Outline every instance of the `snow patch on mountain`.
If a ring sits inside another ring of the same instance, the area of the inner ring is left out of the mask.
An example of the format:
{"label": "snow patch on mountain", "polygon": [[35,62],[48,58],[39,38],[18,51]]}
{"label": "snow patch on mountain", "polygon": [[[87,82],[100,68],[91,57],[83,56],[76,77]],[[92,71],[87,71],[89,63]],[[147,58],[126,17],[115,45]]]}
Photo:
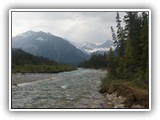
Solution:
{"label": "snow patch on mountain", "polygon": [[88,50],[84,50],[87,52],[91,54],[92,53],[96,53],[94,52],[103,51],[103,52],[107,51],[105,52],[109,51],[110,48],[94,48],[96,49]]}
{"label": "snow patch on mountain", "polygon": [[48,39],[44,39],[40,37],[38,38],[34,39],[36,40],[41,41],[43,42],[46,42],[47,40]]}

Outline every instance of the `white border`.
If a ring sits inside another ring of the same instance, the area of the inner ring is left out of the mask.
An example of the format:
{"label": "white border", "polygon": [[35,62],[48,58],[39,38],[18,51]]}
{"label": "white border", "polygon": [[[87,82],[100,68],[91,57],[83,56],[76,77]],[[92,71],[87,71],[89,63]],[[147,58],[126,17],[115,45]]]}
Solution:
{"label": "white border", "polygon": [[[150,111],[151,109],[151,10],[149,9],[10,9],[9,12],[9,110],[12,111]],[[99,11],[106,12],[113,12],[120,11],[118,12],[133,11],[144,11],[149,12],[149,109],[12,109],[11,106],[11,46],[12,48],[11,43],[12,38],[11,29],[12,26],[11,22],[12,20],[11,15],[15,10],[15,12],[22,11],[26,12],[31,11],[35,12],[40,11],[41,12],[46,11],[44,12],[49,11],[47,12],[51,11],[56,12],[56,11],[69,12],[75,11],[80,12],[88,11],[91,12],[95,12]]]}
{"label": "white border", "polygon": [[23,12],[27,11],[25,12],[30,11],[36,11],[34,12],[40,11],[41,12],[46,11],[50,12],[49,11],[57,12],[55,11],[60,11],[65,12],[63,11],[67,12],[72,11],[72,12],[77,11],[77,12],[82,11],[82,12],[87,11],[94,11],[92,12],[100,11],[111,12],[115,12],[119,11],[120,12],[132,11],[136,12],[135,11],[139,12],[137,11],[142,11],[151,12],[151,10],[149,9],[12,9],[8,10],[11,12],[11,11],[15,12],[13,11],[17,12],[15,11],[19,12],[17,11],[25,11]]}
{"label": "white border", "polygon": [[151,82],[152,78],[151,73],[152,69],[151,64],[152,63],[151,60],[151,55],[152,57],[151,52],[151,48],[152,44],[151,39],[151,10],[149,10],[149,110],[151,110],[151,95],[152,97],[151,92]]}
{"label": "white border", "polygon": [[12,20],[11,15],[11,11],[9,11],[9,107],[11,111],[11,93],[12,95],[11,90],[11,78],[12,80],[11,76],[12,72],[11,74],[11,48],[12,46],[11,47],[12,41],[11,43],[12,39],[11,36],[12,38],[11,34],[12,36],[11,31],[11,18]]}

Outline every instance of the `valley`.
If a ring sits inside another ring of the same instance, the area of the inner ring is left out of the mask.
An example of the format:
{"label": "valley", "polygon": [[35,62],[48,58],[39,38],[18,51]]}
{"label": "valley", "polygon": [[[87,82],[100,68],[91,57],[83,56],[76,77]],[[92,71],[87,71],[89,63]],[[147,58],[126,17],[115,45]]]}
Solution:
{"label": "valley", "polygon": [[[11,38],[12,49],[11,52],[11,90],[12,97],[11,104],[12,108],[21,108],[25,109],[30,108],[36,109],[40,108],[55,109],[63,109],[67,108],[72,109],[76,108],[81,109],[85,108],[89,109],[94,108],[124,108],[131,109],[133,108],[146,109],[150,108],[150,99],[151,87],[150,83],[151,75],[150,68],[151,70],[151,58],[150,34],[149,25],[150,21],[149,16],[149,12],[128,11],[128,12],[113,12],[114,18],[113,18],[117,25],[113,24],[106,24],[106,20],[103,21],[103,17],[95,13],[89,12],[73,12],[72,15],[76,13],[76,17],[72,20],[72,16],[65,18],[70,21],[70,23],[59,20],[60,19],[51,21],[58,24],[57,21],[63,24],[55,25],[58,29],[51,28],[46,31],[51,31],[49,32],[29,30]],[[90,20],[79,17],[85,15],[92,18]],[[107,12],[104,12],[105,19],[108,19]],[[95,20],[101,20],[94,23],[91,23]],[[54,24],[49,24],[48,28]],[[98,17],[102,19],[93,19]],[[64,15],[63,12],[58,14]],[[41,30],[40,28],[36,30]]]}

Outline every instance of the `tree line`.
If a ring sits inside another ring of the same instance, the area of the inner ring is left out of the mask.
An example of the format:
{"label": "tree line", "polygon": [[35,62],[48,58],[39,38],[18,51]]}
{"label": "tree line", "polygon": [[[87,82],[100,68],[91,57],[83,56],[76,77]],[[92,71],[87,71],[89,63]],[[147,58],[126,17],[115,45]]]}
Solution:
{"label": "tree line", "polygon": [[106,57],[107,59],[107,54],[106,53],[102,55],[102,54],[97,53],[93,53],[90,58],[90,59],[81,63],[80,63],[79,67],[88,68],[93,68],[97,69],[102,68],[106,68],[107,66],[107,62]]}

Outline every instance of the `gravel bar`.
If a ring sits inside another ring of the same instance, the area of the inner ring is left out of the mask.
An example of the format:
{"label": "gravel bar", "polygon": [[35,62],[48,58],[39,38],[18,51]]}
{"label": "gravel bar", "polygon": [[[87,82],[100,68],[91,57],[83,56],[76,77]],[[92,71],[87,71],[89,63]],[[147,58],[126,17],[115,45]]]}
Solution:
{"label": "gravel bar", "polygon": [[43,80],[52,78],[56,75],[52,73],[24,73],[26,74],[19,73],[15,73],[17,74],[12,74],[12,85],[15,85],[23,83],[31,82],[39,80]]}

